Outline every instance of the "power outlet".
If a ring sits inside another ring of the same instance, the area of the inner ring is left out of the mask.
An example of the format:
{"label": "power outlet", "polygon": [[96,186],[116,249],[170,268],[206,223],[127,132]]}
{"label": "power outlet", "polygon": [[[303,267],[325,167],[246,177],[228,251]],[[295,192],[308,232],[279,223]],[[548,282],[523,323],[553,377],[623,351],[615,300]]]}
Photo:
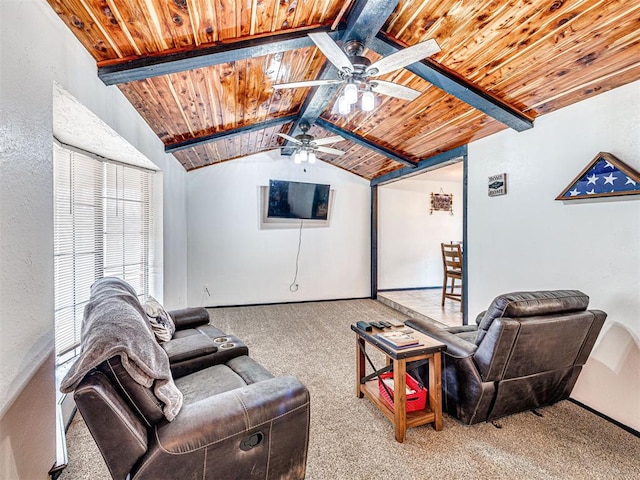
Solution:
{"label": "power outlet", "polygon": [[203,291],[207,296],[211,297],[210,289],[209,288],[207,284],[203,284]]}

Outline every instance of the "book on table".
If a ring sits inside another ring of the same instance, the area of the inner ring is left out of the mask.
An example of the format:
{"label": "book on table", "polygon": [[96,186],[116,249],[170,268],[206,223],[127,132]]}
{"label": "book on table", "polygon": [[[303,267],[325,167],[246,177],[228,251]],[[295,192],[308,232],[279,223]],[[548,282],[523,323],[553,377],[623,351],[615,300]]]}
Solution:
{"label": "book on table", "polygon": [[419,345],[419,340],[411,332],[407,332],[405,329],[401,331],[396,331],[382,332],[375,335],[378,338],[384,341],[397,348],[415,346]]}

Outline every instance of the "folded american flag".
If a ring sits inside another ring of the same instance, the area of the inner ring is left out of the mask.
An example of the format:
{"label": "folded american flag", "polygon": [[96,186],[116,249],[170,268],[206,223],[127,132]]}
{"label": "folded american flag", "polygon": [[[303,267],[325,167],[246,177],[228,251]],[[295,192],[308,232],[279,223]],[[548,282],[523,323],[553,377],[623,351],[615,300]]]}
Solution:
{"label": "folded american flag", "polygon": [[577,179],[564,190],[557,199],[562,200],[581,198],[586,198],[596,196],[610,196],[640,193],[640,175],[632,169],[612,155],[607,153],[600,153],[577,178]]}

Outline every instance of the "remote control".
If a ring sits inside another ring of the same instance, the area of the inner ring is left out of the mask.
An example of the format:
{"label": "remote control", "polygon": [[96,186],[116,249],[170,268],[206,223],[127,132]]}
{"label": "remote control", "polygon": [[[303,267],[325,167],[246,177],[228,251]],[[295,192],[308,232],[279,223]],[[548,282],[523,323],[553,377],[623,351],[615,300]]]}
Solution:
{"label": "remote control", "polygon": [[389,323],[394,327],[400,327],[404,326],[404,322],[401,321],[396,319],[389,319],[388,323]]}
{"label": "remote control", "polygon": [[380,322],[371,321],[370,324],[371,325],[375,327],[380,329],[384,329],[384,326],[379,323]]}
{"label": "remote control", "polygon": [[392,326],[393,325],[386,321],[379,321],[378,323],[382,325],[387,328],[391,328]]}
{"label": "remote control", "polygon": [[372,331],[372,326],[368,323],[364,321],[358,321],[356,324],[357,328],[358,328],[365,331]]}

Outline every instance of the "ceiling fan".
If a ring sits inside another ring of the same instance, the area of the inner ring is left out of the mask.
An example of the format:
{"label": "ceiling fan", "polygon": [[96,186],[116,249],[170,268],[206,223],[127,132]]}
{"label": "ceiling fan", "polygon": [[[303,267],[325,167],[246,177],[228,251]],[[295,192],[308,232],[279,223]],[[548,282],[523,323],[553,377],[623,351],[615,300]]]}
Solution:
{"label": "ceiling fan", "polygon": [[358,91],[363,92],[362,99],[362,110],[371,111],[374,107],[374,101],[373,92],[410,101],[418,97],[422,93],[414,89],[396,83],[380,80],[373,78],[404,67],[439,52],[440,48],[436,41],[431,39],[398,51],[373,63],[366,57],[362,55],[364,50],[364,43],[353,39],[344,43],[344,52],[326,32],[307,34],[311,39],[333,65],[337,68],[340,79],[324,79],[285,83],[273,85],[273,89],[281,89],[346,83],[343,95],[339,98],[339,107],[340,113],[348,113],[346,107],[357,102]]}
{"label": "ceiling fan", "polygon": [[344,140],[342,136],[334,136],[316,139],[313,135],[307,134],[310,127],[308,121],[302,121],[298,126],[303,133],[293,137],[282,133],[278,133],[279,136],[291,142],[295,145],[296,150],[294,158],[295,163],[300,164],[303,160],[313,164],[317,159],[316,152],[320,152],[335,155],[341,155],[346,152],[338,149],[322,146]]}

